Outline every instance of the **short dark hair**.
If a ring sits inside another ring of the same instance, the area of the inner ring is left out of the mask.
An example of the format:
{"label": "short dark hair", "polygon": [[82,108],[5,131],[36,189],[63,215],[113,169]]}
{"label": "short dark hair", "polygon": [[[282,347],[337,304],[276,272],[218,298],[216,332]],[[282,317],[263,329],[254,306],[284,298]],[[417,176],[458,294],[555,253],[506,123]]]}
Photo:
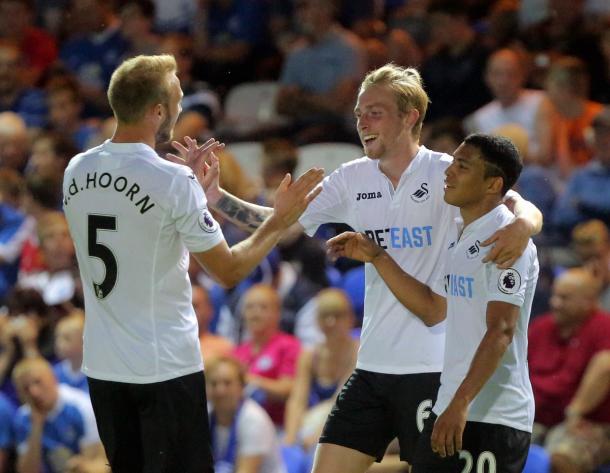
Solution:
{"label": "short dark hair", "polygon": [[480,151],[481,157],[485,162],[485,178],[492,177],[502,177],[503,181],[502,196],[514,185],[518,178],[523,167],[522,160],[517,149],[511,140],[504,137],[478,133],[467,136],[464,140],[464,144],[476,147]]}

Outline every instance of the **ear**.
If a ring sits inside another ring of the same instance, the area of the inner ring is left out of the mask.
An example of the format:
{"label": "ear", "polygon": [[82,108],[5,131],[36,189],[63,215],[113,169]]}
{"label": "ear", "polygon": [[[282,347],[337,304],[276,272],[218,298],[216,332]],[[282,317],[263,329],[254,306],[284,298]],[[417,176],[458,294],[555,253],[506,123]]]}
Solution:
{"label": "ear", "polygon": [[405,120],[405,124],[410,130],[414,127],[418,120],[420,115],[419,111],[413,108],[408,111],[404,118]]}
{"label": "ear", "polygon": [[165,108],[162,104],[159,103],[154,105],[152,109],[152,113],[155,118],[157,118],[162,121],[164,118],[166,113]]}
{"label": "ear", "polygon": [[488,178],[488,192],[491,194],[502,194],[502,188],[504,184],[504,179],[499,176],[495,176],[497,177],[492,177]]}

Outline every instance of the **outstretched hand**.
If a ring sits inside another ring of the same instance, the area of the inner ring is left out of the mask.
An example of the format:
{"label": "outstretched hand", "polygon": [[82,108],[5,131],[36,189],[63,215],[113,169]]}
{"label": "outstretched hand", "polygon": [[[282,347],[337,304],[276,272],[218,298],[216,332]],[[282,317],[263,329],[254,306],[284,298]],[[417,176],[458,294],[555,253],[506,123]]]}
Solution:
{"label": "outstretched hand", "polygon": [[320,193],[322,189],[319,185],[324,177],[324,170],[319,168],[311,168],[297,179],[294,183],[290,174],[286,174],[276,190],[273,216],[283,227],[287,228],[297,221],[312,200]]}
{"label": "outstretched hand", "polygon": [[196,140],[187,136],[184,140],[186,146],[178,141],[172,141],[171,145],[178,153],[178,155],[169,153],[165,157],[170,161],[188,166],[192,171],[202,186],[207,195],[220,192],[219,181],[220,174],[219,163],[219,158],[215,153],[223,149],[225,145],[222,143],[212,138],[199,146]]}
{"label": "outstretched hand", "polygon": [[345,232],[328,240],[326,244],[329,257],[334,260],[340,257],[345,257],[364,262],[370,262],[383,251],[383,250],[364,234],[355,232]]}

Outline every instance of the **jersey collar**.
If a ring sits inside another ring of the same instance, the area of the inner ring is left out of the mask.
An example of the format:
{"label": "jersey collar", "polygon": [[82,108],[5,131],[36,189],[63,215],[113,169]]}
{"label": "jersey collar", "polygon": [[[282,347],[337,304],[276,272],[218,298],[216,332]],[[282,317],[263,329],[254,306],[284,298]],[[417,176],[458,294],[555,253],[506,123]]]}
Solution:
{"label": "jersey collar", "polygon": [[115,143],[109,139],[104,142],[103,147],[108,151],[112,153],[123,153],[125,154],[132,153],[136,154],[141,153],[154,154],[156,157],[157,155],[156,151],[148,145],[143,143]]}
{"label": "jersey collar", "polygon": [[454,220],[458,228],[458,232],[461,232],[460,240],[466,238],[466,237],[487,227],[489,223],[495,220],[501,220],[504,213],[503,204],[500,204],[487,213],[470,223],[467,227],[463,228],[464,223],[462,217],[456,217]]}

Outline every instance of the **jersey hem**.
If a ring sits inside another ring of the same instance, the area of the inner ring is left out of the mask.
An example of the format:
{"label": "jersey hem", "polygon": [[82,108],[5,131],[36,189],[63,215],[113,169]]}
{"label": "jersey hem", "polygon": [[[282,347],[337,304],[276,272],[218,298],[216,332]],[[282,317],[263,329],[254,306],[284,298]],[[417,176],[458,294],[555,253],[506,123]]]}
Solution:
{"label": "jersey hem", "polygon": [[[481,416],[473,415],[469,414],[467,418],[467,422],[476,422],[494,425],[500,425],[529,433],[532,433],[533,427],[525,425],[521,423],[508,421],[509,420],[495,418],[488,416]],[[435,415],[439,416],[443,413],[438,413],[434,407],[432,410]]]}
{"label": "jersey hem", "polygon": [[442,371],[442,363],[434,365],[429,365],[423,366],[419,365],[405,366],[406,365],[397,366],[379,365],[368,363],[363,363],[357,362],[356,369],[359,369],[376,373],[389,374],[409,374],[432,373],[437,373]]}
{"label": "jersey hem", "polygon": [[106,381],[127,383],[136,384],[148,384],[162,382],[203,371],[203,363],[201,363],[197,366],[193,366],[169,373],[161,374],[153,376],[145,376],[145,377],[129,375],[120,375],[107,373],[103,373],[98,371],[83,368],[82,371],[86,376],[97,380]]}

